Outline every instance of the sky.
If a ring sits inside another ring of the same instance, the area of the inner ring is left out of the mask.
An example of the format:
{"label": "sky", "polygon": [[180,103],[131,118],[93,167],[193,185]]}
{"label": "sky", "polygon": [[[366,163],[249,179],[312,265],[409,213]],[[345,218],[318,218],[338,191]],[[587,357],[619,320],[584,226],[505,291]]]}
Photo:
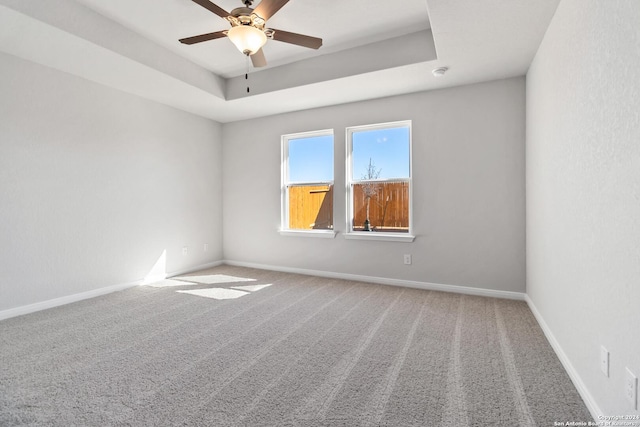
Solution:
{"label": "sky", "polygon": [[353,164],[352,171],[353,175],[353,179],[365,179],[370,159],[376,170],[380,172],[379,179],[405,178],[409,178],[409,128],[405,127],[400,128],[395,128],[365,131],[357,132],[353,134],[353,152],[352,156]]}
{"label": "sky", "polygon": [[[409,178],[409,128],[405,127],[375,130],[361,131],[353,133],[353,179],[362,179],[367,171],[370,159],[380,173],[379,179]],[[289,182],[320,182],[333,181],[334,151],[333,135],[294,139],[289,140]]]}
{"label": "sky", "polygon": [[334,180],[334,172],[333,168],[334,162],[334,144],[332,135],[322,136],[289,140],[288,154],[289,156],[289,182],[325,182]]}

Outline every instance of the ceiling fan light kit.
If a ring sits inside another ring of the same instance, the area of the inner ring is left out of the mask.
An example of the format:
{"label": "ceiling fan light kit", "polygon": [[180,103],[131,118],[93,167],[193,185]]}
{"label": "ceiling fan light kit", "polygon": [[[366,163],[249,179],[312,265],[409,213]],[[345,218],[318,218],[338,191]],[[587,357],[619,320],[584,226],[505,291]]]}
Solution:
{"label": "ceiling fan light kit", "polygon": [[240,25],[232,27],[227,33],[227,36],[241,52],[247,55],[252,55],[262,48],[267,41],[267,37],[264,32],[250,25]]}
{"label": "ceiling fan light kit", "polygon": [[322,44],[322,39],[304,35],[265,27],[266,21],[285,5],[290,0],[262,0],[255,9],[251,8],[252,0],[244,0],[245,7],[239,7],[228,12],[208,0],[191,0],[209,11],[225,19],[232,25],[228,31],[220,31],[179,39],[181,43],[190,45],[227,36],[243,54],[250,56],[254,67],[261,67],[267,64],[262,48],[269,39],[314,49],[318,49]]}

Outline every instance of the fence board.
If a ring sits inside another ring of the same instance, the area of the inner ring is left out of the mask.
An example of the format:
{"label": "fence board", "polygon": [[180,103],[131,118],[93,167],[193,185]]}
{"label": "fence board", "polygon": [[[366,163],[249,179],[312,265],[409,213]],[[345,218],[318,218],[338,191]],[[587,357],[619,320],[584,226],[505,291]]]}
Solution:
{"label": "fence board", "polygon": [[294,229],[333,229],[333,185],[310,186],[300,185],[293,185],[289,187],[289,228]]}
{"label": "fence board", "polygon": [[[409,222],[409,182],[399,182],[383,183],[369,183],[374,193],[369,200],[369,219],[371,228],[380,231],[404,231],[408,232]],[[353,188],[354,212],[353,226],[355,230],[362,230],[366,217],[367,198],[363,187],[368,184],[354,184]]]}

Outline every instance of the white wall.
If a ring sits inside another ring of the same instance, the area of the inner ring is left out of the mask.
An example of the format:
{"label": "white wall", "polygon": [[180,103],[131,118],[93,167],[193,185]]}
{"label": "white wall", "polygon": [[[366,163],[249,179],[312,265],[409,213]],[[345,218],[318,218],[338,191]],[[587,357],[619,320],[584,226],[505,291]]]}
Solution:
{"label": "white wall", "polygon": [[[0,311],[143,279],[166,249],[166,271],[184,270],[222,259],[221,221],[221,128],[219,124],[5,54],[0,55]],[[188,246],[191,252],[184,258],[181,252],[182,246]],[[209,252],[203,252],[203,243],[209,243]]]}
{"label": "white wall", "polygon": [[[588,393],[592,409],[609,415],[638,414],[625,399],[623,393],[623,373],[626,365],[640,377],[640,85],[640,2],[633,0],[600,1],[596,0],[563,0],[559,7],[527,76],[527,293],[562,350],[578,380]],[[599,369],[599,348],[603,344],[611,353],[610,378],[604,376]]]}
{"label": "white wall", "polygon": [[[223,125],[223,175],[224,255],[227,260],[284,267],[519,292],[524,292],[525,279],[524,194],[525,82],[524,77],[487,83],[304,111]],[[344,186],[345,128],[350,126],[413,119],[413,160],[415,231],[417,237],[414,243],[345,240],[340,233],[335,239],[324,239],[281,236],[278,232],[280,221],[280,139],[282,134],[330,128],[335,130],[335,177],[334,226],[337,231],[344,232],[346,227]],[[403,254],[413,254],[413,266],[403,266]]]}

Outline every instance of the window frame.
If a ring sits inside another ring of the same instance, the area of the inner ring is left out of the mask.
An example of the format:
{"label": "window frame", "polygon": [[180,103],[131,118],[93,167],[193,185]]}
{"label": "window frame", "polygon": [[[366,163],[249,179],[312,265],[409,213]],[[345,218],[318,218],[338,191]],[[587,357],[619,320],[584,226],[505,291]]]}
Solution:
{"label": "window frame", "polygon": [[[284,236],[298,236],[307,237],[334,238],[337,232],[335,230],[335,208],[332,214],[333,229],[321,230],[311,229],[293,229],[289,228],[289,187],[292,185],[328,185],[334,188],[333,194],[335,198],[335,140],[334,129],[318,130],[281,135],[281,221],[279,233]],[[331,136],[333,141],[333,148],[332,161],[334,162],[333,179],[330,181],[308,182],[293,182],[289,181],[289,140],[318,137]]]}
{"label": "window frame", "polygon": [[[347,127],[345,132],[346,164],[345,182],[346,204],[346,230],[343,235],[345,239],[362,240],[372,240],[402,242],[413,242],[415,238],[413,227],[413,169],[412,162],[413,158],[412,149],[412,120],[398,121]],[[408,182],[409,204],[408,232],[389,232],[353,231],[354,206],[353,197],[353,184],[364,181],[361,179],[354,179],[353,174],[353,135],[358,132],[364,131],[379,130],[397,128],[404,128],[405,126],[409,131],[409,175],[408,179],[404,178],[386,179],[379,179],[376,181],[385,182]]]}

